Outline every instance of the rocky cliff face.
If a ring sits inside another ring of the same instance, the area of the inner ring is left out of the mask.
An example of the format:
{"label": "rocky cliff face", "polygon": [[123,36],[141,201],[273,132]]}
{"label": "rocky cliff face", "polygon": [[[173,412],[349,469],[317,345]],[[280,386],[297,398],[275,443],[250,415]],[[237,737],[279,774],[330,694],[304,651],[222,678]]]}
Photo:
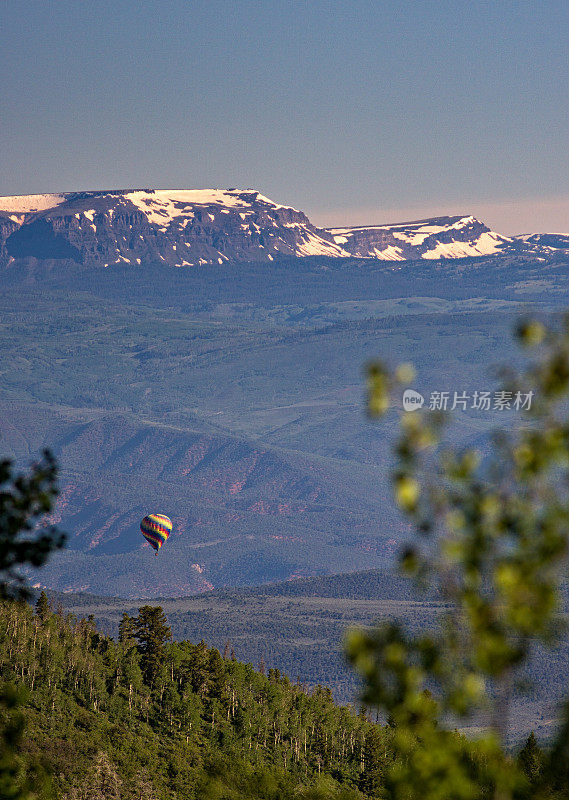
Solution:
{"label": "rocky cliff face", "polygon": [[2,257],[5,264],[11,259],[33,258],[41,260],[64,259],[87,265],[108,266],[123,263],[138,264],[146,262],[177,266],[193,266],[209,263],[239,260],[271,261],[281,255],[319,255],[336,256],[347,255],[328,232],[314,227],[302,212],[272,202],[255,191],[220,190],[160,191],[149,190],[76,193],[52,196],[53,207],[44,208],[51,201],[38,202],[35,196],[16,198],[0,198],[2,221]]}
{"label": "rocky cliff face", "polygon": [[497,234],[472,216],[445,217],[390,225],[325,229],[315,227],[303,212],[275,203],[254,190],[168,190],[78,192],[55,195],[32,195],[0,198],[0,267],[24,260],[57,263],[64,261],[88,266],[109,267],[119,264],[161,264],[179,267],[194,267],[206,264],[240,261],[270,262],[282,256],[317,256],[374,258],[392,261],[455,258],[517,252],[535,254],[569,251],[569,236],[540,234],[510,238]]}
{"label": "rocky cliff face", "polygon": [[9,260],[8,249],[7,251],[6,243],[7,239],[20,227],[20,223],[17,220],[13,219],[8,215],[0,212],[0,264],[5,263]]}

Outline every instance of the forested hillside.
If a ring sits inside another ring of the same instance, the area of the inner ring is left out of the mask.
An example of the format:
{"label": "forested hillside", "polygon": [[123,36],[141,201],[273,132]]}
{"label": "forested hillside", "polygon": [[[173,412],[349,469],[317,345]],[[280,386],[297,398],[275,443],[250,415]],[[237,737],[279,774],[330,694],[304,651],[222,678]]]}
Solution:
{"label": "forested hillside", "polygon": [[143,606],[136,617],[122,616],[118,643],[98,632],[93,621],[52,612],[44,594],[33,609],[25,604],[3,603],[0,614],[0,684],[25,685],[28,695],[24,744],[27,762],[39,761],[52,778],[55,795],[63,800],[86,798],[165,798],[255,798],[322,797],[359,798],[379,791],[383,763],[389,758],[389,729],[372,724],[364,715],[334,704],[330,691],[321,687],[309,692],[274,670],[256,669],[202,643],[170,643],[171,633],[161,608]]}
{"label": "forested hillside", "polygon": [[[165,611],[175,640],[205,641],[223,651],[227,641],[239,660],[257,664],[262,662],[312,687],[321,684],[329,686],[337,702],[354,702],[362,682],[346,661],[343,644],[346,633],[351,628],[366,628],[375,623],[398,619],[414,636],[434,627],[449,605],[434,588],[422,595],[409,579],[385,570],[369,570],[363,572],[294,580],[254,587],[227,588],[188,597],[164,598],[148,601],[48,592],[54,606],[60,605],[78,617],[92,615],[99,629],[115,638],[123,611],[133,616],[142,603],[159,604]],[[511,740],[519,743],[533,730],[544,741],[552,736],[558,715],[558,706],[566,690],[569,661],[569,639],[566,633],[554,647],[536,646],[524,670],[524,680],[516,687],[510,724]],[[569,612],[569,585],[561,586],[563,601],[560,623],[565,625]]]}

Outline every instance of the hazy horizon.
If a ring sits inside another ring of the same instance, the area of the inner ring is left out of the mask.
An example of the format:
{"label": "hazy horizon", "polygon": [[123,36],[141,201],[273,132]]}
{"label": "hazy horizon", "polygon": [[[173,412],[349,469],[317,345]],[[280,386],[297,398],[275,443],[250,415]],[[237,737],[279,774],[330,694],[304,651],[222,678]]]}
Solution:
{"label": "hazy horizon", "polygon": [[376,2],[278,2],[181,0],[114,3],[104,0],[92,8],[63,0],[54,5],[34,0],[23,4],[2,4],[0,11],[0,52],[5,74],[0,150],[2,157],[0,195],[118,187],[254,187],[272,199],[304,210],[315,223],[323,226],[379,224],[446,214],[473,214],[502,234],[569,230],[568,108],[566,34],[569,29],[569,5],[558,0],[538,4],[504,2],[492,8],[448,0],[432,4]]}

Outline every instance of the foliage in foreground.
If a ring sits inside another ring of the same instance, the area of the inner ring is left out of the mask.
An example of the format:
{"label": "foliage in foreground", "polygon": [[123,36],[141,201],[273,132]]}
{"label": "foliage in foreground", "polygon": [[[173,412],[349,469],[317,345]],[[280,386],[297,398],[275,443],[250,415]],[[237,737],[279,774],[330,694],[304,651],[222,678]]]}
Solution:
{"label": "foliage in foreground", "polygon": [[[523,428],[496,433],[485,455],[471,449],[457,452],[442,445],[446,417],[432,410],[403,412],[392,483],[399,506],[416,527],[421,545],[408,547],[402,557],[402,571],[415,576],[419,585],[437,585],[450,607],[439,628],[414,638],[395,623],[386,623],[370,633],[354,631],[347,642],[349,657],[365,680],[364,701],[387,712],[394,726],[392,763],[386,768],[385,783],[389,797],[426,800],[568,796],[569,711],[565,711],[556,742],[548,755],[538,754],[530,740],[516,762],[505,749],[509,707],[519,671],[535,642],[553,644],[558,636],[561,574],[567,563],[569,528],[569,420],[566,413],[569,390],[569,316],[560,331],[548,330],[536,320],[519,325],[519,338],[524,345],[539,348],[537,360],[522,375],[503,370],[504,396],[514,406],[517,392],[533,392],[534,401]],[[369,412],[380,417],[392,406],[394,394],[413,379],[413,370],[405,364],[394,373],[376,363],[369,370]],[[491,719],[491,729],[474,741],[452,735],[448,727],[477,714]]]}
{"label": "foliage in foreground", "polygon": [[[63,546],[66,537],[53,526],[46,528],[38,527],[51,509],[58,492],[56,484],[57,465],[50,452],[45,449],[42,460],[32,465],[29,473],[15,473],[12,462],[8,459],[0,461],[0,599],[23,599],[30,596],[23,567],[40,567],[46,562],[53,551]],[[10,800],[30,800],[37,796],[37,792],[47,795],[50,789],[50,781],[36,758],[21,758],[20,747],[24,735],[25,719],[21,709],[26,693],[12,684],[0,684],[0,797]]]}
{"label": "foliage in foreground", "polygon": [[53,551],[62,547],[66,537],[53,526],[37,530],[37,526],[51,510],[58,491],[56,485],[57,465],[49,450],[45,450],[42,459],[33,465],[28,473],[15,473],[12,462],[7,459],[0,461],[0,597],[22,598],[28,596],[25,577],[20,567],[40,567],[44,565]]}

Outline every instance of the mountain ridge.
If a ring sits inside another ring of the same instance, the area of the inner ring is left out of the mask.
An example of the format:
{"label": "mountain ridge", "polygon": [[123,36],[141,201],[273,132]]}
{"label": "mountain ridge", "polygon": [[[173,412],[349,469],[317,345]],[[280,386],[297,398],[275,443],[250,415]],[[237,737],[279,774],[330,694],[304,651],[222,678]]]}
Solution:
{"label": "mountain ridge", "polygon": [[559,251],[569,252],[569,236],[560,234],[535,234],[509,237],[499,234],[471,215],[443,217],[381,225],[324,228],[315,226],[304,212],[290,206],[276,203],[254,189],[141,190],[119,189],[0,197],[0,268],[31,260],[105,267],[124,264],[152,263],[176,267],[192,267],[241,261],[271,262],[286,257],[323,256],[337,258],[354,257],[389,261],[438,260],[518,253],[534,257]]}

